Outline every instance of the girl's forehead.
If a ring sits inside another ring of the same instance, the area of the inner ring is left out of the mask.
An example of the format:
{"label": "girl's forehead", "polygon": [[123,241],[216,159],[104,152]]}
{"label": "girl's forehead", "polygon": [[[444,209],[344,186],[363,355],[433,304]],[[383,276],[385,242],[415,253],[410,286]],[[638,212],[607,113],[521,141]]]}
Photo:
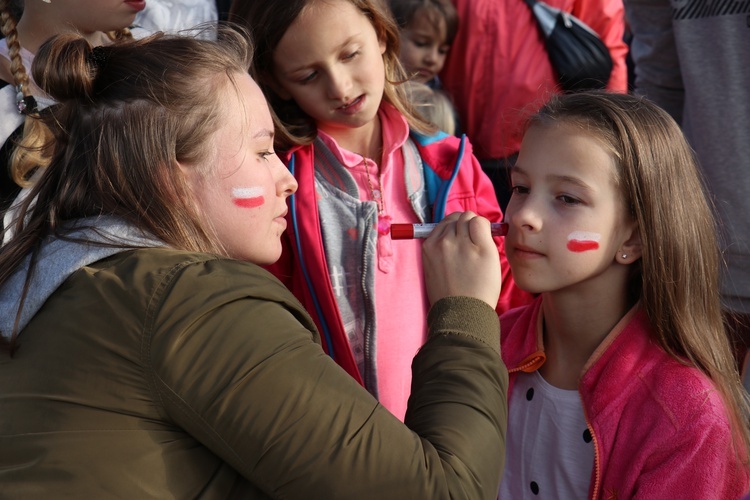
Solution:
{"label": "girl's forehead", "polygon": [[564,121],[533,123],[527,130],[522,143],[518,164],[525,173],[539,172],[563,176],[570,175],[581,175],[591,178],[597,178],[601,181],[618,183],[619,173],[617,156],[613,152],[611,146],[602,139],[601,135],[576,123]]}
{"label": "girl's forehead", "polygon": [[[334,12],[341,16],[353,16],[360,15],[366,17],[363,11],[353,2],[349,0],[310,0],[303,6],[294,22],[299,20],[312,17],[316,19],[320,16],[329,16]],[[329,21],[334,20],[329,18]],[[325,26],[320,27],[325,29]]]}
{"label": "girl's forehead", "polygon": [[367,41],[374,36],[376,37],[374,26],[368,17],[353,4],[346,0],[316,0],[296,18],[283,35],[274,51],[275,64],[286,67],[293,67],[308,63],[310,58],[325,57],[333,51],[341,50],[353,40]]}
{"label": "girl's forehead", "polygon": [[336,35],[341,36],[348,32],[347,27],[359,30],[365,25],[373,26],[371,20],[353,3],[347,0],[316,0],[307,4],[293,21],[283,36],[287,37],[297,31],[303,31],[308,34],[313,33],[328,38]]}
{"label": "girl's forehead", "polygon": [[436,34],[444,38],[447,33],[447,22],[444,16],[437,8],[430,6],[424,6],[415,10],[411,20],[410,19],[408,28],[415,28],[430,29]]}

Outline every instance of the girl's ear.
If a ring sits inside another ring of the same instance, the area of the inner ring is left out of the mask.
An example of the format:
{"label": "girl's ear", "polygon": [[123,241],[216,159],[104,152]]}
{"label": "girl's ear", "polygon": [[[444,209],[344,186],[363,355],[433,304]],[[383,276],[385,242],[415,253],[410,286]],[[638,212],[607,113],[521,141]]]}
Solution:
{"label": "girl's ear", "polygon": [[175,160],[175,166],[179,171],[185,183],[187,190],[187,194],[189,198],[188,204],[192,206],[192,207],[198,215],[202,212],[198,201],[195,194],[205,190],[205,176],[201,174],[196,166],[187,164]]}
{"label": "girl's ear", "polygon": [[381,57],[385,53],[387,46],[385,39],[380,39],[378,40]]}
{"label": "girl's ear", "polygon": [[195,166],[185,164],[179,161],[175,161],[175,166],[180,172],[188,188],[193,192],[200,188],[200,184],[204,178],[200,174]]}
{"label": "girl's ear", "polygon": [[642,246],[639,227],[636,223],[634,225],[629,238],[622,243],[615,258],[616,261],[621,264],[631,264],[641,258],[642,254]]}

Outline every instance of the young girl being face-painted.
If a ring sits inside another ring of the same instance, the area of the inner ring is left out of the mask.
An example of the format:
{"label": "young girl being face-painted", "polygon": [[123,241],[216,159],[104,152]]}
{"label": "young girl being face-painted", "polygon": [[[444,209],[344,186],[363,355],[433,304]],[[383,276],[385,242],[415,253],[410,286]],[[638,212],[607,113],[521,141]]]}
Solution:
{"label": "young girl being face-painted", "polygon": [[627,216],[621,194],[617,187],[614,157],[597,138],[570,124],[561,123],[553,125],[534,124],[526,133],[518,161],[512,172],[513,194],[506,212],[506,219],[510,224],[506,244],[507,253],[516,281],[521,288],[534,293],[554,293],[576,289],[597,292],[622,286],[624,264],[631,263],[637,257],[623,248],[632,235],[636,226]]}
{"label": "young girl being face-painted", "polygon": [[505,245],[513,277],[520,288],[538,294],[532,304],[501,315],[501,352],[509,372],[509,404],[505,467],[499,498],[554,495],[559,498],[648,497],[735,498],[750,489],[750,471],[746,460],[750,438],[748,398],[733,360],[722,320],[719,281],[720,257],[713,212],[701,180],[698,164],[679,126],[666,112],[643,97],[605,92],[583,92],[553,97],[530,119],[512,175],[513,193],[504,217],[509,224]]}

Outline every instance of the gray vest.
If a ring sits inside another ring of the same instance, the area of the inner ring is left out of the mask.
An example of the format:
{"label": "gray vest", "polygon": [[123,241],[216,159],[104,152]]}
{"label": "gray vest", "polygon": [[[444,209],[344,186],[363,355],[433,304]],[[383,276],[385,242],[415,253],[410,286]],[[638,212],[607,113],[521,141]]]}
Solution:
{"label": "gray vest", "polygon": [[[375,201],[361,201],[357,182],[346,167],[340,163],[336,157],[319,138],[314,142],[315,160],[315,178],[319,215],[328,270],[342,321],[366,388],[377,398],[376,342],[377,330],[377,320],[375,308],[375,271],[377,252],[377,225],[378,207]],[[423,164],[416,146],[409,137],[402,148],[405,164],[405,179],[408,196],[413,210],[421,222],[431,220],[424,179]],[[356,228],[357,238],[352,238],[341,231],[342,226]]]}

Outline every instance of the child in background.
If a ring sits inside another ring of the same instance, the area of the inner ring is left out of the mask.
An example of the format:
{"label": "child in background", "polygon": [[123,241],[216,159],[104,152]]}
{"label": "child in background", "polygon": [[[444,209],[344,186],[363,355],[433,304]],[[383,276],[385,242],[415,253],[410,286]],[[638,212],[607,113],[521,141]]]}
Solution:
{"label": "child in background", "polygon": [[748,490],[748,399],[737,374],[722,322],[718,285],[719,258],[714,221],[692,153],[676,123],[662,109],[643,99],[623,94],[583,93],[552,98],[530,121],[512,175],[513,193],[505,216],[510,225],[506,241],[507,255],[519,287],[539,295],[532,304],[501,316],[502,353],[510,372],[509,422],[505,471],[500,490],[500,498],[612,498],[678,498],[735,499]]}
{"label": "child in background", "polygon": [[[391,241],[390,222],[416,223],[438,221],[451,212],[470,210],[493,221],[503,220],[491,183],[479,166],[466,140],[435,132],[435,128],[416,115],[403,87],[395,83],[407,80],[398,60],[398,30],[388,11],[376,0],[255,0],[234,3],[229,20],[249,26],[257,44],[253,70],[280,121],[276,131],[276,148],[287,151],[286,159],[299,184],[299,191],[291,198],[284,252],[272,271],[291,289],[313,316],[323,336],[327,352],[396,416],[403,420],[411,385],[410,362],[425,338],[427,301],[422,275],[421,242],[417,240]],[[499,312],[529,301],[529,296],[514,287],[506,265],[502,264],[503,288],[498,307]],[[505,260],[502,238],[496,240],[503,264]]]}
{"label": "child in background", "polygon": [[[390,0],[390,8],[400,29],[400,61],[414,85],[407,85],[417,108],[424,116],[437,125],[439,129],[452,135],[462,135],[457,113],[450,97],[442,88],[438,75],[445,62],[448,51],[458,31],[458,16],[455,8],[449,0]],[[420,88],[418,84],[424,84],[434,92]]]}
{"label": "child in background", "polygon": [[432,88],[415,80],[411,80],[405,83],[409,98],[419,113],[441,131],[451,135],[456,135],[456,121],[453,108],[449,98],[446,93],[438,89]]}
{"label": "child in background", "polygon": [[457,33],[459,20],[456,10],[450,0],[390,0],[390,8],[400,29],[400,60],[410,77],[433,88],[442,88],[437,75],[443,67],[449,49]]}

